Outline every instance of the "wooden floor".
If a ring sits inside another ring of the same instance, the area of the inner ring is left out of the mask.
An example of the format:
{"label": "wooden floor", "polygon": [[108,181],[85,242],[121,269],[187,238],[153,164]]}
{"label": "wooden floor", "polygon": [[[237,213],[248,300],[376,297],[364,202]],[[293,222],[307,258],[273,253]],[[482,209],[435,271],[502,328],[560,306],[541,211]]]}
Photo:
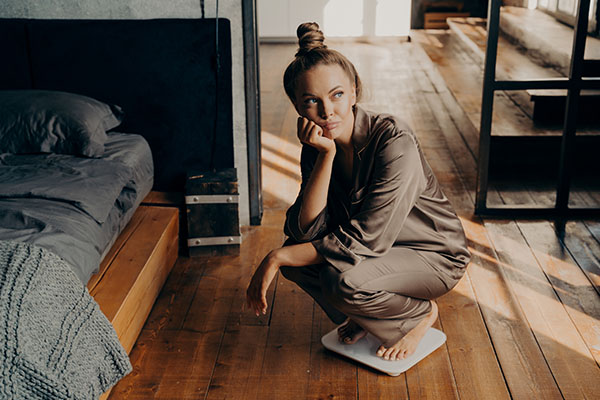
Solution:
{"label": "wooden floor", "polygon": [[[298,164],[300,148],[295,137],[295,113],[284,95],[281,83],[282,72],[295,50],[291,45],[262,45],[260,49],[262,118],[264,217],[261,227],[244,227],[240,255],[201,259],[179,258],[132,352],[133,372],[115,387],[110,399],[455,399],[597,399],[600,389],[600,221],[570,221],[562,225],[549,221],[481,220],[473,215],[476,163],[463,135],[475,130],[424,51],[415,42],[376,45],[363,43],[335,45],[354,61],[366,86],[365,108],[398,114],[413,127],[430,164],[464,224],[473,258],[466,274],[456,288],[438,300],[440,312],[435,326],[447,333],[447,343],[404,374],[393,379],[323,350],[319,338],[334,327],[308,295],[280,276],[269,290],[269,313],[257,318],[242,307],[250,274],[266,253],[284,242],[282,227],[286,210],[298,192],[300,178]],[[515,193],[537,201],[543,195]]]}

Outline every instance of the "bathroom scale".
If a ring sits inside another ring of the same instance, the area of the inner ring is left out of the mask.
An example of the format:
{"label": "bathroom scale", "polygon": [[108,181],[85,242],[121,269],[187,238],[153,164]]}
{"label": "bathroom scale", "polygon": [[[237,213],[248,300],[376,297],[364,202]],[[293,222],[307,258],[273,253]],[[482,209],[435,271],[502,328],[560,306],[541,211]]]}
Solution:
{"label": "bathroom scale", "polygon": [[402,360],[386,360],[377,356],[376,351],[382,343],[370,333],[353,344],[345,344],[340,342],[338,338],[337,327],[322,337],[321,341],[324,347],[341,355],[367,365],[375,369],[392,376],[397,376],[409,369],[443,344],[446,340],[446,335],[442,332],[434,328],[429,328],[413,354]]}

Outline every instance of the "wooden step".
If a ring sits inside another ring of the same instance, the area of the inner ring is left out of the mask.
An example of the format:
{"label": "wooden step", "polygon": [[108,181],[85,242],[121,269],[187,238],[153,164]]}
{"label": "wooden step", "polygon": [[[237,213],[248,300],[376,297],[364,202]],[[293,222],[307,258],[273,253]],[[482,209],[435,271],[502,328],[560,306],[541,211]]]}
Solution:
{"label": "wooden step", "polygon": [[[533,105],[533,120],[540,124],[562,124],[564,120],[567,94],[567,89],[557,90],[527,90]],[[578,109],[578,122],[581,124],[588,124],[597,126],[600,121],[600,115],[598,111],[600,108],[600,90],[582,90],[580,95]]]}
{"label": "wooden step", "polygon": [[[552,16],[540,10],[509,6],[501,6],[500,29],[504,35],[527,51],[532,58],[559,71],[564,75],[568,75],[572,52],[573,28],[559,21]],[[589,35],[586,39],[584,58],[590,60],[600,59],[600,39]]]}
{"label": "wooden step", "polygon": [[[493,136],[491,140],[490,153],[490,175],[496,177],[505,177],[518,175],[523,179],[532,178],[530,179],[545,178],[556,179],[558,175],[562,137],[558,136],[516,136],[512,137],[504,136]],[[577,136],[575,140],[575,152],[577,156],[574,160],[574,174],[581,178],[593,178],[591,182],[598,181],[597,153],[600,146],[600,136],[591,136]]]}
{"label": "wooden step", "polygon": [[[99,272],[92,277],[88,284],[88,290],[112,324],[125,350],[129,353],[132,349],[162,287],[174,264],[178,254],[178,212],[176,208],[140,206],[101,264]],[[107,391],[101,398],[106,399],[111,391]]]}

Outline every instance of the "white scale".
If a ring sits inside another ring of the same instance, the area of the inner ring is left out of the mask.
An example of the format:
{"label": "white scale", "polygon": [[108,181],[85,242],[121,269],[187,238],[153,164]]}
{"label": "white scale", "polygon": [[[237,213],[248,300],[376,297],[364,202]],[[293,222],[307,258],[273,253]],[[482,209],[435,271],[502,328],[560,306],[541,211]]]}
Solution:
{"label": "white scale", "polygon": [[429,328],[413,354],[402,360],[386,360],[376,355],[376,351],[382,343],[370,333],[353,344],[345,344],[340,342],[338,338],[337,327],[322,337],[321,341],[324,347],[341,355],[367,365],[375,369],[392,376],[397,376],[409,369],[442,345],[446,340],[446,335],[442,332],[434,328]]}

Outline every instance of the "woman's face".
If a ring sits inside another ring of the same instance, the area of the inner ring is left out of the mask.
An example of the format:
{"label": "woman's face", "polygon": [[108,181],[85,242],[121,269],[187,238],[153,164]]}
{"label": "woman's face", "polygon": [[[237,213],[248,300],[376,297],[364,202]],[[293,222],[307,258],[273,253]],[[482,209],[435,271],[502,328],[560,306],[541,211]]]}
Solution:
{"label": "woman's face", "polygon": [[327,65],[320,64],[304,72],[297,81],[295,107],[300,115],[312,121],[323,128],[324,136],[335,139],[341,136],[347,137],[351,135],[354,122],[353,106],[356,102],[356,95],[355,86],[341,67],[337,64]]}

